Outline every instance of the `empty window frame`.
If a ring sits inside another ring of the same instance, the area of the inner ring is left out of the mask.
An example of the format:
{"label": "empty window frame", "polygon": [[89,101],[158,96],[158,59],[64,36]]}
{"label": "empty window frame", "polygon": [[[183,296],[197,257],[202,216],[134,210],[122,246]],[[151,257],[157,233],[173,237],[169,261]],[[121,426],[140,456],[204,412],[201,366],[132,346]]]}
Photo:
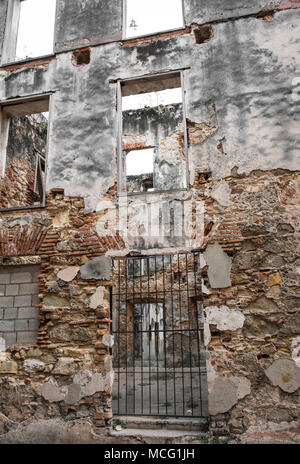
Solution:
{"label": "empty window frame", "polygon": [[119,81],[118,98],[119,126],[119,193],[135,194],[136,193],[175,190],[188,188],[187,134],[183,86],[183,71],[179,72],[169,73],[123,81]]}
{"label": "empty window frame", "polygon": [[54,42],[55,14],[56,14],[56,0],[9,0],[4,47],[2,59],[2,64],[53,54]]}
{"label": "empty window frame", "polygon": [[28,99],[7,103],[0,106],[0,126],[1,130],[0,149],[0,166],[1,170],[0,183],[0,209],[35,207],[43,206],[45,202],[45,179],[47,144],[48,134],[49,112],[49,96],[43,96],[35,99]]}
{"label": "empty window frame", "polygon": [[123,0],[124,4],[123,9],[124,13],[123,28],[123,38],[126,39],[154,34],[160,32],[164,32],[172,30],[181,29],[185,27],[184,21],[183,0]]}

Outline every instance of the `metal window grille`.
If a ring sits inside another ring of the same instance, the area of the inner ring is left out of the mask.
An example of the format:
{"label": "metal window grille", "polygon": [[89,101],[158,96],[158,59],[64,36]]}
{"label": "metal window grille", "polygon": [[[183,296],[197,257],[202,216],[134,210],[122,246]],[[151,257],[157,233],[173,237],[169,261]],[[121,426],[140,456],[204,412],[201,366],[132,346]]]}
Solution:
{"label": "metal window grille", "polygon": [[165,255],[123,258],[114,259],[113,265],[115,284],[112,303],[113,332],[115,336],[114,359],[115,379],[113,397],[113,414],[128,415],[148,415],[174,417],[206,417],[208,413],[207,402],[206,361],[203,338],[203,323],[201,295],[200,253],[180,253],[175,255]]}

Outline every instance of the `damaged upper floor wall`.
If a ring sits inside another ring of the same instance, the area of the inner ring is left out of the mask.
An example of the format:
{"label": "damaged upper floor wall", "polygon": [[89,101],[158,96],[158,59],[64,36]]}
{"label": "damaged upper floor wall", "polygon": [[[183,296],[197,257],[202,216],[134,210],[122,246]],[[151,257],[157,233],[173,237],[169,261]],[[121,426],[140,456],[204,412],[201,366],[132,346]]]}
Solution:
{"label": "damaged upper floor wall", "polygon": [[[55,53],[83,46],[102,44],[121,40],[124,35],[122,31],[126,0],[71,0],[56,0],[55,42],[54,47]],[[280,11],[286,9],[299,8],[299,0],[281,0],[274,2],[263,2],[259,0],[254,0],[250,2],[246,0],[225,1],[219,0],[183,0],[184,21],[185,25],[202,24],[218,21],[224,21],[234,18],[258,14],[267,11]],[[3,51],[3,43],[5,34],[6,20],[10,3],[18,2],[22,0],[1,0],[0,5],[0,59]]]}
{"label": "damaged upper floor wall", "polygon": [[[213,35],[207,43],[196,44],[193,33],[142,44],[123,46],[120,41],[88,49],[90,57],[80,65],[76,64],[73,52],[65,52],[43,62],[0,70],[0,101],[4,102],[13,98],[52,92],[50,111],[47,189],[64,188],[67,195],[85,197],[86,211],[101,210],[102,197],[117,182],[117,145],[116,80],[151,74],[184,69],[185,110],[188,123],[190,184],[193,185],[195,172],[210,170],[214,179],[220,179],[230,175],[233,168],[237,167],[239,173],[247,173],[257,169],[270,169],[283,168],[293,170],[299,169],[299,104],[296,84],[300,60],[299,42],[300,32],[299,20],[300,8],[277,13],[271,21],[262,21],[252,17],[213,25]],[[196,11],[191,1],[185,12]],[[59,6],[62,24],[65,19]],[[110,9],[117,6],[113,1]]]}

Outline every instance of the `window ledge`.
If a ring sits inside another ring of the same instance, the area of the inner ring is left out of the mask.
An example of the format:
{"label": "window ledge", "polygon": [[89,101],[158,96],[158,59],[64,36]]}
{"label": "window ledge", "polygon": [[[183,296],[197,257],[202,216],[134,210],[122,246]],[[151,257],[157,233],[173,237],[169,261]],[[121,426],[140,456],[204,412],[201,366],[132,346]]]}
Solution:
{"label": "window ledge", "polygon": [[186,26],[181,26],[183,27],[173,29],[169,29],[150,33],[149,34],[145,34],[129,37],[122,37],[121,43],[122,42],[128,42],[133,41],[139,39],[149,39],[158,37],[163,36],[160,38],[165,38],[163,37],[165,34],[180,32],[190,32],[188,27]]}
{"label": "window ledge", "polygon": [[47,206],[44,204],[40,205],[24,206],[17,207],[5,208],[0,209],[0,213],[7,212],[21,211],[26,210],[39,209],[43,209]]}
{"label": "window ledge", "polygon": [[43,60],[44,60],[55,57],[56,56],[55,52],[50,54],[34,57],[30,57],[20,60],[19,60],[8,62],[1,63],[0,68],[13,66],[25,64],[36,61]]}
{"label": "window ledge", "polygon": [[131,197],[145,195],[164,194],[174,193],[183,192],[187,192],[190,190],[187,188],[177,188],[179,189],[161,190],[150,191],[140,192],[129,192],[131,193],[124,192],[120,192],[118,193],[118,197]]}

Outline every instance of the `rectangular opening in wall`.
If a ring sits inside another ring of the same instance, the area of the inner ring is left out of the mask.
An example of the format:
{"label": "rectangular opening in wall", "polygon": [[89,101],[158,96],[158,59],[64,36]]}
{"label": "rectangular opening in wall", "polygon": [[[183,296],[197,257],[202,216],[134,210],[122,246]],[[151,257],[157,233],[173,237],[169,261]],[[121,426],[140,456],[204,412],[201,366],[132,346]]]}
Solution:
{"label": "rectangular opening in wall", "polygon": [[49,97],[31,101],[24,101],[17,104],[5,105],[1,107],[1,156],[0,201],[0,209],[38,206],[43,205],[45,193],[44,189],[45,183],[45,173],[49,111]]}
{"label": "rectangular opening in wall", "polygon": [[7,22],[4,49],[2,60],[3,64],[15,61],[24,60],[28,58],[38,57],[51,54],[53,53],[54,36],[56,5],[56,0],[9,0],[9,6],[7,16]]}
{"label": "rectangular opening in wall", "polygon": [[182,0],[125,0],[124,5],[125,5],[124,38],[129,38],[148,35],[166,31],[179,29],[184,27],[183,7]]}
{"label": "rectangular opening in wall", "polygon": [[113,399],[113,414],[176,417],[191,417],[206,418],[208,414],[207,393],[206,358],[204,342],[204,322],[202,306],[200,256],[196,252],[171,255],[157,255],[141,257],[116,258],[113,262],[113,269],[115,285],[112,296],[112,314],[114,339],[113,358],[115,377]]}
{"label": "rectangular opening in wall", "polygon": [[21,3],[19,24],[15,59],[18,60],[24,59],[31,57],[47,55],[53,53],[53,44],[54,32],[55,16],[56,0],[22,0]]}
{"label": "rectangular opening in wall", "polygon": [[40,265],[27,265],[23,266],[0,266],[0,351],[12,345],[34,345],[37,340],[38,329],[39,325],[37,304],[39,303],[38,295],[39,291],[38,282],[38,276],[40,269]]}
{"label": "rectangular opening in wall", "polygon": [[183,96],[180,73],[169,74],[125,81],[121,83],[122,129],[121,137],[122,141],[121,158],[119,165],[122,171],[119,177],[123,183],[120,190],[129,193],[162,191],[166,190],[183,189],[187,187],[186,176],[187,172],[186,161],[186,148],[185,144],[186,132],[186,126],[184,117]]}

